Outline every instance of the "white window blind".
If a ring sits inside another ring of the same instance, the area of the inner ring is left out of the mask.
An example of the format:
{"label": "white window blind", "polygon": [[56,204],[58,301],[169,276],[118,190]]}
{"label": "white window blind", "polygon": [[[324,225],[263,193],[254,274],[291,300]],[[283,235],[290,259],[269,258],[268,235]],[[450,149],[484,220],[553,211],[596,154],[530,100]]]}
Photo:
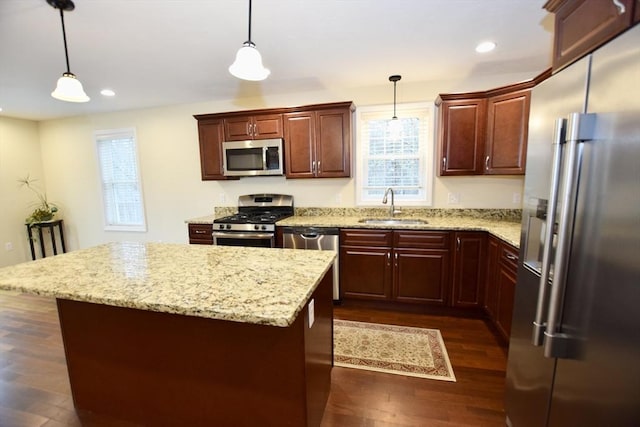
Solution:
{"label": "white window blind", "polygon": [[95,132],[95,137],[100,173],[104,212],[105,230],[136,231],[146,231],[144,207],[137,155],[135,129],[121,129],[119,130],[108,130]]}
{"label": "white window blind", "polygon": [[389,187],[393,188],[396,202],[401,202],[406,205],[431,205],[433,167],[433,104],[402,104],[396,106],[398,120],[391,120],[393,106],[360,107],[357,117],[357,150],[358,166],[357,179],[358,205],[375,205],[381,202],[385,189]]}

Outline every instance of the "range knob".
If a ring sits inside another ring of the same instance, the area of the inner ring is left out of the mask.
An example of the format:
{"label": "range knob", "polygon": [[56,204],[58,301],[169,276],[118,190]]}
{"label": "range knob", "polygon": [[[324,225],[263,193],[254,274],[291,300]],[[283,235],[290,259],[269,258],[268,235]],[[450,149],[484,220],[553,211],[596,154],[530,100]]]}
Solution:
{"label": "range knob", "polygon": [[219,229],[224,229],[224,224],[220,224],[219,227]]}
{"label": "range knob", "polygon": [[232,228],[231,224],[227,224],[226,227],[227,230],[230,230]]}
{"label": "range knob", "polygon": [[254,225],[254,230],[259,230],[260,226],[258,225]]}
{"label": "range knob", "polygon": [[266,230],[267,228],[267,226],[266,225],[262,225],[261,228],[262,230]]}

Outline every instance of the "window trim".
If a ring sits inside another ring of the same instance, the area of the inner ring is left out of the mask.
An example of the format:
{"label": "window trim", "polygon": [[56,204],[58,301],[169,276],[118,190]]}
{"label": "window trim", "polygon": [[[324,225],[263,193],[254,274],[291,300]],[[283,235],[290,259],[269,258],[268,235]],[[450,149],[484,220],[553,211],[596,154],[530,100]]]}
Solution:
{"label": "window trim", "polygon": [[[133,126],[129,128],[124,128],[100,130],[96,130],[93,134],[98,176],[98,183],[100,190],[103,221],[103,227],[104,231],[147,232],[147,224],[145,202],[141,174],[139,147],[136,130]],[[136,168],[136,180],[139,188],[142,214],[142,224],[108,224],[107,220],[106,203],[104,189],[104,184],[102,178],[102,163],[100,157],[98,145],[100,139],[107,137],[117,137],[119,136],[132,138],[134,142],[135,148],[134,152]]]}
{"label": "window trim", "polygon": [[[433,206],[433,194],[434,176],[436,172],[434,162],[435,140],[435,124],[436,110],[434,101],[396,104],[396,114],[400,119],[408,111],[419,109],[426,109],[426,130],[423,136],[425,145],[420,148],[423,153],[421,160],[423,167],[423,174],[424,198],[420,200],[404,200],[396,198],[396,203],[405,206],[414,206],[429,207]],[[363,200],[364,162],[365,157],[363,152],[364,146],[362,138],[364,134],[361,130],[363,123],[363,115],[375,113],[388,113],[390,117],[393,110],[393,103],[360,107],[356,111],[356,171],[355,178],[356,206],[381,206],[381,200],[377,203],[371,200]]]}

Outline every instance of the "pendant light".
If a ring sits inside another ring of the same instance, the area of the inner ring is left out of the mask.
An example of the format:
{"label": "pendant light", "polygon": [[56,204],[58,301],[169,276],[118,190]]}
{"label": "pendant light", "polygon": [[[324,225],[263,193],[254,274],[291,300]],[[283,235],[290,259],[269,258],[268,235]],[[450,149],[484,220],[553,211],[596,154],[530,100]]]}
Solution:
{"label": "pendant light", "polygon": [[82,84],[70,70],[68,53],[64,20],[64,11],[70,11],[74,10],[75,6],[72,0],[47,0],[47,3],[53,7],[60,10],[60,15],[61,19],[64,45],[67,70],[57,82],[57,86],[50,96],[63,101],[72,102],[88,102],[90,99],[84,91]]}
{"label": "pendant light", "polygon": [[389,133],[391,138],[395,140],[401,138],[402,134],[402,125],[398,119],[396,112],[396,86],[397,82],[401,79],[401,75],[393,75],[389,77],[389,81],[393,82],[394,87],[393,116],[391,122],[389,122]]}
{"label": "pendant light", "polygon": [[393,104],[394,102],[394,108],[392,120],[396,120],[398,119],[396,113],[396,85],[399,80],[401,80],[401,76],[399,75],[393,75],[389,77],[389,81],[393,82],[394,88],[394,99]]}
{"label": "pendant light", "polygon": [[249,0],[249,16],[248,39],[238,51],[234,62],[229,68],[229,72],[234,76],[240,79],[252,81],[260,81],[266,79],[270,72],[270,70],[264,67],[262,63],[262,58],[255,45],[251,40],[251,20],[252,0]]}

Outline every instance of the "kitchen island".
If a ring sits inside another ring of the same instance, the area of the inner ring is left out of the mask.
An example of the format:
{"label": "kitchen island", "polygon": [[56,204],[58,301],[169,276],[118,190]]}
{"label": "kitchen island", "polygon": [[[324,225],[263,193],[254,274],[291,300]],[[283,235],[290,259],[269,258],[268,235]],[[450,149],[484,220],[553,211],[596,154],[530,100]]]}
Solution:
{"label": "kitchen island", "polygon": [[329,392],[332,361],[332,252],[147,243],[112,243],[0,269],[0,288],[56,297],[75,407],[147,425],[318,426]]}

